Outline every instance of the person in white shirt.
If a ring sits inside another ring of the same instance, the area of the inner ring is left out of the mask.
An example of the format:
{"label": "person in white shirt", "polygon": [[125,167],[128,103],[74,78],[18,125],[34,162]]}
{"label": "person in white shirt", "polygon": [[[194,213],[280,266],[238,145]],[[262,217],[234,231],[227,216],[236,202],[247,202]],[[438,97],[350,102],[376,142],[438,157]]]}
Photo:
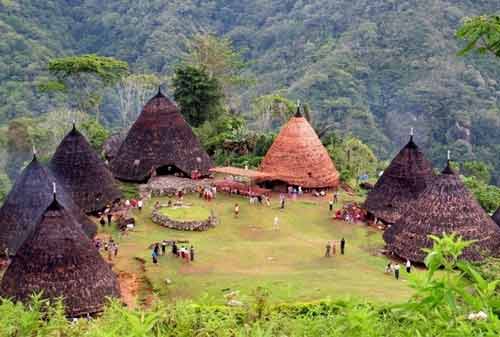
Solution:
{"label": "person in white shirt", "polygon": [[394,267],[394,273],[396,280],[399,280],[400,270],[400,265],[397,263]]}
{"label": "person in white shirt", "polygon": [[406,269],[407,273],[410,273],[411,271],[411,264],[410,260],[407,260],[406,263]]}
{"label": "person in white shirt", "polygon": [[140,211],[141,211],[143,207],[143,203],[142,199],[140,199],[137,204],[137,206],[139,210]]}
{"label": "person in white shirt", "polygon": [[274,221],[273,229],[277,231],[278,229],[279,231],[279,220],[278,216],[275,216]]}

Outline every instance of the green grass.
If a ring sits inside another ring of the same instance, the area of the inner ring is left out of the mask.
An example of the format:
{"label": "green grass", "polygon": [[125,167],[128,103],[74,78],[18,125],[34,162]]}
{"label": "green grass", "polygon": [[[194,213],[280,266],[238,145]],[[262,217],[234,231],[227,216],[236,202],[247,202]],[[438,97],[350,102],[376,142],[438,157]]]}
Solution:
{"label": "green grass", "polygon": [[169,208],[165,207],[160,209],[160,213],[168,217],[173,220],[180,221],[196,221],[207,220],[210,216],[210,210],[207,205],[198,204],[193,206],[181,207],[177,207],[179,208],[173,207]]}
{"label": "green grass", "polygon": [[[185,197],[185,202],[213,211],[219,219],[219,226],[206,232],[183,232],[168,229],[152,223],[150,216],[153,204],[158,200],[163,202],[167,199],[153,199],[147,202],[142,212],[135,211],[137,226],[134,232],[120,239],[120,254],[114,269],[132,272],[144,273],[137,266],[135,257],[145,260],[145,275],[161,298],[170,301],[181,298],[213,303],[224,303],[223,294],[229,290],[240,291],[240,299],[245,300],[259,285],[268,288],[271,294],[271,301],[280,302],[312,301],[327,298],[343,298],[351,296],[382,302],[387,301],[394,302],[406,299],[412,294],[404,271],[401,280],[397,281],[392,277],[383,273],[384,267],[389,260],[378,252],[383,246],[381,232],[360,224],[350,224],[331,220],[326,199],[314,199],[290,201],[284,211],[279,211],[276,196],[271,207],[250,205],[246,199],[219,194],[216,200],[208,203],[193,195]],[[187,264],[170,255],[160,257],[159,265],[152,265],[149,244],[163,240],[189,240],[196,250],[196,262]],[[346,255],[329,258],[323,257],[327,240],[339,240],[343,237],[347,240]],[[240,218],[233,217],[233,207],[237,201],[241,208]],[[280,231],[272,230],[275,215],[280,219]],[[168,278],[173,282],[168,285],[164,281]],[[354,200],[343,198],[343,202]]]}

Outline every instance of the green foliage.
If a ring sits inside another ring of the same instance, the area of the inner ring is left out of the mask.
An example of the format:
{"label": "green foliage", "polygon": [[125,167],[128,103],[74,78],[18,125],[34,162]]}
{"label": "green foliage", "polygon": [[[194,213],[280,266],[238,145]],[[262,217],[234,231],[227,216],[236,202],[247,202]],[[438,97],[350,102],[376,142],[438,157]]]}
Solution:
{"label": "green foliage", "polygon": [[102,149],[104,142],[109,138],[110,134],[97,120],[93,119],[88,119],[82,122],[80,126],[87,139],[94,149],[99,153]]}
{"label": "green foliage", "polygon": [[466,40],[467,46],[460,51],[460,55],[464,55],[474,50],[480,53],[491,53],[500,58],[500,16],[494,15],[488,15],[490,16],[482,15],[484,16],[479,16],[467,18],[457,32],[457,37]]}
{"label": "green foliage", "polygon": [[205,121],[216,119],[221,113],[223,109],[221,102],[223,96],[221,90],[219,82],[216,78],[210,77],[206,69],[188,65],[181,65],[176,68],[173,80],[174,92],[174,98],[181,108],[181,112],[187,120],[189,124],[195,127],[202,125]]}
{"label": "green foliage", "polygon": [[140,196],[139,190],[137,185],[132,183],[120,182],[119,185],[120,190],[125,200],[138,199]]}
{"label": "green foliage", "polygon": [[343,139],[338,138],[335,134],[330,134],[327,138],[327,148],[337,168],[341,174],[341,180],[347,182],[353,179],[356,179],[360,176],[366,174],[370,177],[376,177],[377,171],[379,165],[378,160],[369,146],[353,136],[349,136]]}
{"label": "green foliage", "polygon": [[462,168],[461,172],[466,176],[471,176],[475,178],[481,182],[485,184],[489,184],[491,180],[491,167],[486,164],[486,163],[478,161],[467,161],[462,164]]}
{"label": "green foliage", "polygon": [[496,186],[486,184],[480,180],[473,176],[469,177],[464,177],[463,179],[466,186],[474,195],[480,204],[486,211],[491,213],[495,211],[499,207],[500,203],[500,188]]}
{"label": "green foliage", "polygon": [[9,192],[11,187],[11,183],[9,177],[4,173],[0,173],[0,205],[5,198]]}
{"label": "green foliage", "polygon": [[[128,64],[123,61],[117,60],[111,57],[100,56],[93,54],[70,56],[50,60],[48,64],[48,71],[56,80],[50,80],[39,85],[39,88],[44,92],[72,92],[69,101],[71,107],[71,99],[76,98],[76,109],[88,112],[97,112],[102,99],[102,91],[106,88],[114,85],[128,73]],[[99,121],[99,114],[97,117]]]}

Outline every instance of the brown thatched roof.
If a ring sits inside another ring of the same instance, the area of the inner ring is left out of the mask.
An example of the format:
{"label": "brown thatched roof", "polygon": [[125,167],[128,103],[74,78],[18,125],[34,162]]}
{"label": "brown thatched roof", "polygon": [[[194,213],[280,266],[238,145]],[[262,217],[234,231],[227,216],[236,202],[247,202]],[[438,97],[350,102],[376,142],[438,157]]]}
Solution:
{"label": "brown thatched roof", "polygon": [[[54,182],[57,180],[48,169],[41,165],[35,155],[33,160],[23,171],[17,179],[0,210],[0,252],[3,254],[5,248],[8,247],[10,252],[14,253],[34,228],[37,222],[45,210],[51,203],[53,199],[52,191]],[[95,236],[97,230],[96,226],[81,210],[73,201],[69,194],[61,185],[58,189],[59,200],[75,217],[89,237]]]}
{"label": "brown thatched roof", "polygon": [[262,161],[260,170],[272,177],[270,180],[281,181],[291,185],[300,186],[304,188],[322,188],[337,187],[339,184],[339,175],[331,158],[314,130],[305,118],[298,112],[295,116],[290,119],[288,123],[284,126]]}
{"label": "brown thatched roof", "polygon": [[129,131],[116,156],[111,162],[110,168],[116,178],[127,181],[141,182],[147,180],[153,170],[164,167],[174,166],[190,177],[192,171],[199,170],[202,175],[208,175],[213,163],[207,153],[203,150],[199,141],[179,111],[175,104],[159,92],[145,106],[138,118]]}
{"label": "brown thatched roof", "polygon": [[429,235],[441,236],[443,232],[450,233],[456,233],[466,240],[478,240],[475,244],[464,251],[463,258],[470,260],[482,260],[482,254],[491,255],[498,255],[500,246],[500,229],[478,203],[464,185],[460,178],[451,168],[449,163],[440,176],[436,177],[420,195],[418,199],[408,204],[400,219],[384,233],[384,238],[390,251],[402,258],[417,262],[423,262],[426,254],[421,248],[431,248],[433,243]]}
{"label": "brown thatched roof", "polygon": [[492,218],[499,227],[500,225],[500,206],[493,215]]}
{"label": "brown thatched roof", "polygon": [[75,203],[86,213],[96,212],[101,210],[121,197],[121,193],[115,183],[113,176],[82,134],[73,125],[73,129],[67,134],[58,147],[50,163],[51,170],[59,181],[71,195]]}
{"label": "brown thatched roof", "polygon": [[3,277],[1,285],[2,296],[22,301],[29,301],[32,294],[43,292],[43,298],[54,299],[63,297],[67,316],[74,317],[96,313],[101,311],[107,297],[119,297],[119,285],[115,275],[96,249],[92,242],[83,232],[71,214],[66,211],[56,200],[54,195],[54,200],[44,212],[34,230],[20,247]]}
{"label": "brown thatched roof", "polygon": [[392,161],[390,165],[379,179],[372,191],[370,191],[365,202],[365,208],[376,217],[388,223],[394,223],[400,216],[404,205],[418,197],[419,193],[425,189],[427,185],[434,177],[432,165],[425,157],[423,153],[415,143],[412,136],[409,141]]}

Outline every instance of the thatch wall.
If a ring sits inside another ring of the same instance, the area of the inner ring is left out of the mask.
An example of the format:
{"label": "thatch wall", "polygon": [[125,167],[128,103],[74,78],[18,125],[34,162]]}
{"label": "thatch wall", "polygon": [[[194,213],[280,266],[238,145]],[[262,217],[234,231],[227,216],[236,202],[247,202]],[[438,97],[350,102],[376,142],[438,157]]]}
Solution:
{"label": "thatch wall", "polygon": [[[17,179],[7,197],[0,210],[0,254],[3,254],[5,248],[9,248],[10,253],[14,253],[34,228],[37,222],[45,210],[51,203],[53,199],[53,182],[56,182],[56,178],[40,163],[35,156],[32,161],[23,171]],[[58,189],[59,200],[75,217],[89,237],[95,236],[97,229],[96,225],[89,219],[73,201],[69,193],[60,185]]]}
{"label": "thatch wall", "polygon": [[269,181],[281,181],[290,185],[299,186],[303,188],[331,188],[338,187],[339,183],[339,174],[331,158],[314,130],[304,117],[299,114],[297,114],[284,126],[265,156],[261,164],[260,170],[265,173],[270,175]]}
{"label": "thatch wall", "polygon": [[76,317],[101,312],[107,297],[119,297],[119,285],[115,275],[96,249],[92,242],[83,232],[72,216],[54,199],[43,215],[33,231],[19,249],[3,277],[0,290],[2,296],[22,301],[29,302],[31,294],[43,292],[43,297],[49,299],[63,298],[67,316]]}
{"label": "thatch wall", "polygon": [[197,170],[204,176],[209,175],[209,169],[213,166],[210,158],[204,150],[192,130],[178,110],[177,106],[160,92],[148,102],[127,135],[114,159],[110,162],[110,168],[116,178],[126,181],[143,182],[148,179],[154,170],[170,166],[177,168],[189,177],[192,171]]}
{"label": "thatch wall", "polygon": [[426,255],[421,249],[426,248],[431,248],[433,243],[429,235],[441,236],[443,232],[448,233],[456,233],[466,240],[478,240],[475,244],[464,251],[463,258],[469,260],[481,260],[483,256],[496,255],[500,254],[500,229],[478,203],[464,185],[460,178],[448,165],[441,175],[435,178],[431,184],[420,194],[419,198],[406,206],[400,219],[384,233],[384,239],[389,250],[399,257],[417,262],[423,262]]}
{"label": "thatch wall", "polygon": [[74,201],[84,212],[89,213],[103,210],[108,205],[121,198],[121,194],[112,175],[106,166],[82,134],[73,126],[73,129],[67,134],[58,147],[50,163],[50,168],[58,180],[71,195]]}
{"label": "thatch wall", "polygon": [[434,177],[432,165],[411,138],[407,145],[401,150],[381,176],[372,191],[370,191],[365,202],[365,208],[376,217],[388,223],[395,223],[401,215],[403,206],[416,199]]}

